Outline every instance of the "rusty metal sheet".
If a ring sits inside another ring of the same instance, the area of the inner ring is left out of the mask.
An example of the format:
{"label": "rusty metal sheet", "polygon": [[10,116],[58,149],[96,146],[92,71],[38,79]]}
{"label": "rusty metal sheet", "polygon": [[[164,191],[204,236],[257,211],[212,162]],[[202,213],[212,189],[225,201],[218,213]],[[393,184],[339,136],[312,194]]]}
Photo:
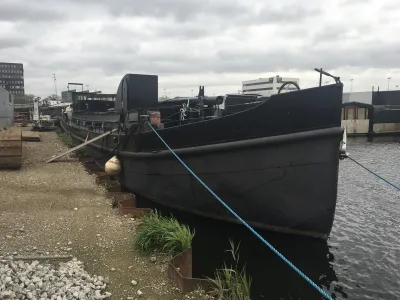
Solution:
{"label": "rusty metal sheet", "polygon": [[192,249],[190,248],[172,258],[168,266],[168,274],[169,278],[175,282],[180,290],[185,293],[195,290],[199,288],[205,291],[209,291],[211,288],[211,283],[208,279],[192,278]]}

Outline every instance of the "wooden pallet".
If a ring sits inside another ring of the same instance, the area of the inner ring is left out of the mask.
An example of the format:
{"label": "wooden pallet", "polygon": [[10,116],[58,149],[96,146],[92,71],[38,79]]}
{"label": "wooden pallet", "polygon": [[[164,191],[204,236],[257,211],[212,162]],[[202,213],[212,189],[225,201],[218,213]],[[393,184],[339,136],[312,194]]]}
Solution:
{"label": "wooden pallet", "polygon": [[21,132],[10,131],[4,130],[6,131],[0,131],[0,169],[19,169],[22,164],[22,136]]}
{"label": "wooden pallet", "polygon": [[22,141],[40,142],[40,136],[38,132],[28,131],[22,131]]}

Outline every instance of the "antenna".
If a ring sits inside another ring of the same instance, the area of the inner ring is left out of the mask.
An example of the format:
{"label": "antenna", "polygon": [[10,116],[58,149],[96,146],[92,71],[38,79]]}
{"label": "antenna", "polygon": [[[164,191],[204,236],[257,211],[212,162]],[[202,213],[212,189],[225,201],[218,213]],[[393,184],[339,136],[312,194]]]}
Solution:
{"label": "antenna", "polygon": [[57,96],[57,87],[56,76],[57,75],[53,74],[54,85],[55,89],[55,93]]}

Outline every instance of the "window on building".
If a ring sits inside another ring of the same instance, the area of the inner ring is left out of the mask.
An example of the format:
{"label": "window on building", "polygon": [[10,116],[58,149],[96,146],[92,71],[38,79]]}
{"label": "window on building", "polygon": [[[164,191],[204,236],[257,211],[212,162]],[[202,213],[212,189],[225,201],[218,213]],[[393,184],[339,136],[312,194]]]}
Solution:
{"label": "window on building", "polygon": [[248,86],[261,85],[266,84],[273,83],[273,78],[268,78],[270,79],[266,79],[262,81],[253,83],[248,83],[242,85],[244,86]]}
{"label": "window on building", "polygon": [[358,114],[357,112],[358,116],[358,119],[362,120],[365,119],[365,110],[367,109],[363,108],[358,108]]}
{"label": "window on building", "polygon": [[347,114],[346,119],[348,120],[352,120],[356,119],[356,107],[346,107],[347,111]]}
{"label": "window on building", "polygon": [[244,89],[243,92],[255,91],[259,91],[272,90],[272,87],[268,88],[262,88],[256,89],[258,88],[254,89]]}
{"label": "window on building", "polygon": [[264,81],[266,82],[262,81],[264,82],[259,82],[253,83],[243,84],[244,87],[250,86],[254,86],[259,85],[268,84],[268,82]]}

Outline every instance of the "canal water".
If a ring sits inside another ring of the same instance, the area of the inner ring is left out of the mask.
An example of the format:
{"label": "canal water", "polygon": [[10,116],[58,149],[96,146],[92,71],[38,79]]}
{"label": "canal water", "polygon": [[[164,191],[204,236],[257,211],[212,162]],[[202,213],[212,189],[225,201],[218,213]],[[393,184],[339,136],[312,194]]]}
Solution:
{"label": "canal water", "polygon": [[[310,238],[267,232],[260,232],[269,242],[335,299],[400,299],[400,192],[363,169],[350,160],[340,161],[338,199],[334,224],[330,238],[326,241]],[[193,271],[195,277],[213,276],[214,270],[221,267],[224,261],[231,264],[230,255],[226,250],[230,249],[229,240],[239,245],[240,263],[245,264],[247,271],[252,278],[252,299],[286,299],[290,300],[307,299],[324,299],[321,295],[246,229],[242,226],[223,223],[158,207],[163,213],[172,214],[180,220],[195,229],[196,234],[193,243]],[[395,184],[400,185],[400,143],[393,141],[376,141],[372,143],[362,139],[349,139],[348,153],[355,159]]]}

